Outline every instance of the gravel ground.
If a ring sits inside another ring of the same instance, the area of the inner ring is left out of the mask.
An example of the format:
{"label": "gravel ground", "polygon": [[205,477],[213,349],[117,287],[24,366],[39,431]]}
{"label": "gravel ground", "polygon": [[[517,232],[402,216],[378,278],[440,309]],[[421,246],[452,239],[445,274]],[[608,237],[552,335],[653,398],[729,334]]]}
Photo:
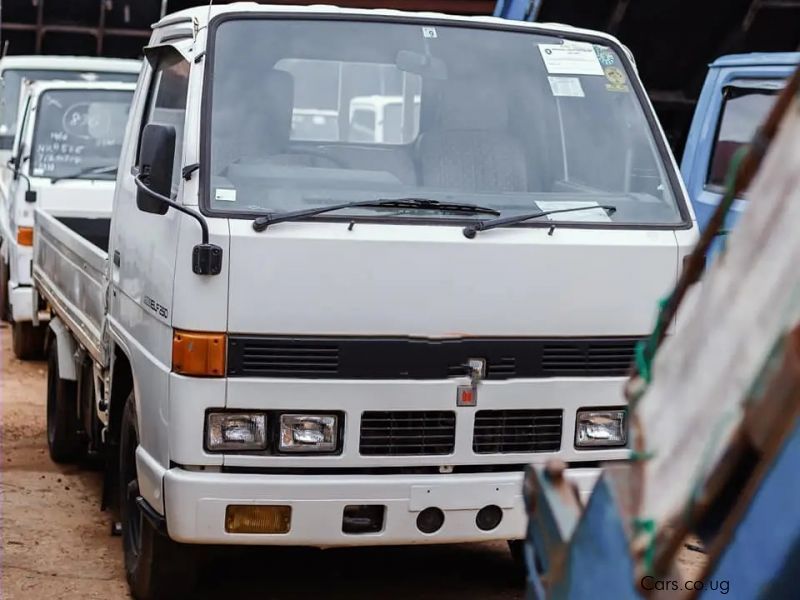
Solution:
{"label": "gravel ground", "polygon": [[[60,466],[51,462],[46,450],[45,423],[46,364],[42,362],[22,362],[15,359],[10,347],[10,328],[0,323],[0,409],[2,413],[2,477],[0,481],[0,517],[2,521],[2,571],[0,595],[4,599],[59,598],[101,599],[106,600],[128,598],[119,539],[110,536],[110,516],[100,510],[101,474],[90,465]],[[316,597],[351,599],[362,598],[515,599],[524,597],[521,580],[504,543],[398,548],[343,549],[327,550],[282,548],[218,550],[207,556],[198,592],[186,598],[212,598],[227,597],[284,599]],[[678,559],[685,577],[699,576],[704,555],[686,550]]]}

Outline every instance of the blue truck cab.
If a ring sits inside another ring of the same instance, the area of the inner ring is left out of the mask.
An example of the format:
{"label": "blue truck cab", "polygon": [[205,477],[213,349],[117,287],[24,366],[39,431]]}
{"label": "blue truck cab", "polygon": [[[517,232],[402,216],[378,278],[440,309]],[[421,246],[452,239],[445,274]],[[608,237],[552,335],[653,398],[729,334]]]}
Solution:
{"label": "blue truck cab", "polygon": [[[766,118],[777,96],[800,62],[800,52],[794,53],[753,53],[722,56],[711,64],[696,107],[686,143],[681,165],[681,170],[700,228],[704,229],[723,195],[725,180],[731,158],[739,147],[750,142],[757,128]],[[747,203],[745,190],[744,197],[736,199],[725,223],[725,230],[733,227]]]}

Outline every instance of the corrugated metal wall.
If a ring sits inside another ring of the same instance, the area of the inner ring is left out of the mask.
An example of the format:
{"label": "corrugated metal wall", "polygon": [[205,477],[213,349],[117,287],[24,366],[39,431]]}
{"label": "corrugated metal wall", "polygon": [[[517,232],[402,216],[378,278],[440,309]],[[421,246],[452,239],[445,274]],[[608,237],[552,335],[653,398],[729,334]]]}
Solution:
{"label": "corrugated metal wall", "polygon": [[[208,1],[198,0],[0,0],[2,7],[2,42],[8,45],[8,54],[69,54],[120,57],[137,57],[141,55],[141,49],[150,34],[150,25],[163,15],[193,6],[206,5]],[[339,0],[333,3],[342,6],[438,11],[459,14],[492,14],[495,0]],[[271,4],[308,4],[325,2],[303,2],[299,0],[271,0]],[[216,4],[224,3],[216,0]]]}

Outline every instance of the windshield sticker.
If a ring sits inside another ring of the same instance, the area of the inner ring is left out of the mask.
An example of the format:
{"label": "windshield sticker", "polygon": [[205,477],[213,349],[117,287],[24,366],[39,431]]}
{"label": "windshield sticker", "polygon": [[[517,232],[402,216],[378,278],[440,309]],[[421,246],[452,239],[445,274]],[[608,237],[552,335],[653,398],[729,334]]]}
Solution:
{"label": "windshield sticker", "polygon": [[616,64],[616,56],[611,50],[604,46],[595,45],[594,49],[600,63],[604,66],[611,66]]}
{"label": "windshield sticker", "polygon": [[34,176],[40,176],[44,175],[45,172],[43,168],[39,167],[35,168],[32,170]]}
{"label": "windshield sticker", "polygon": [[215,191],[215,200],[220,201],[231,202],[235,202],[237,194],[235,189],[221,188],[217,188]]}
{"label": "windshield sticker", "polygon": [[437,31],[435,27],[422,27],[422,33],[424,38],[429,39],[434,39],[438,38]]}
{"label": "windshield sticker", "polygon": [[[572,222],[613,222],[604,209],[600,207],[598,203],[593,201],[537,201],[536,204],[538,208],[544,212],[547,211],[581,208],[586,207],[586,211],[579,211],[546,215],[546,218],[551,221]],[[597,207],[594,211],[590,207]]]}
{"label": "windshield sticker", "polygon": [[593,46],[589,43],[577,42],[566,42],[562,44],[539,44],[539,49],[548,74],[585,75],[604,75],[603,70]]}
{"label": "windshield sticker", "polygon": [[553,96],[560,97],[578,97],[583,98],[585,95],[579,78],[575,77],[560,77],[548,76],[548,79]]}
{"label": "windshield sticker", "polygon": [[607,80],[606,89],[613,92],[628,92],[629,88],[627,84],[627,79],[625,73],[620,68],[611,66],[603,68]]}

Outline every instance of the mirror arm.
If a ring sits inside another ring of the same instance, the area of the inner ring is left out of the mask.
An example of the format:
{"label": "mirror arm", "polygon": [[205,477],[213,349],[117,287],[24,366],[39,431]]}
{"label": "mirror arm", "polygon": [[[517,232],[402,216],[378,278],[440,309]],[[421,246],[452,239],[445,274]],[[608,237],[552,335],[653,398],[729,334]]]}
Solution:
{"label": "mirror arm", "polygon": [[208,244],[209,234],[207,223],[204,217],[200,214],[192,210],[187,208],[171,199],[156,192],[146,185],[141,179],[139,175],[135,175],[134,180],[137,187],[141,190],[178,211],[188,215],[198,221],[202,231],[202,244]]}
{"label": "mirror arm", "polygon": [[137,172],[134,176],[134,181],[137,188],[156,199],[181,212],[197,220],[200,225],[202,233],[202,243],[194,246],[192,256],[192,269],[195,274],[202,275],[218,275],[222,268],[222,248],[214,244],[209,244],[209,234],[207,222],[203,215],[183,206],[172,199],[162,195],[153,190],[143,182]]}
{"label": "mirror arm", "polygon": [[15,179],[22,177],[26,182],[28,192],[32,191],[31,190],[31,184],[30,179],[28,176],[21,172],[20,168],[15,165],[12,165],[12,161],[10,158],[3,166],[8,169],[12,171]]}

